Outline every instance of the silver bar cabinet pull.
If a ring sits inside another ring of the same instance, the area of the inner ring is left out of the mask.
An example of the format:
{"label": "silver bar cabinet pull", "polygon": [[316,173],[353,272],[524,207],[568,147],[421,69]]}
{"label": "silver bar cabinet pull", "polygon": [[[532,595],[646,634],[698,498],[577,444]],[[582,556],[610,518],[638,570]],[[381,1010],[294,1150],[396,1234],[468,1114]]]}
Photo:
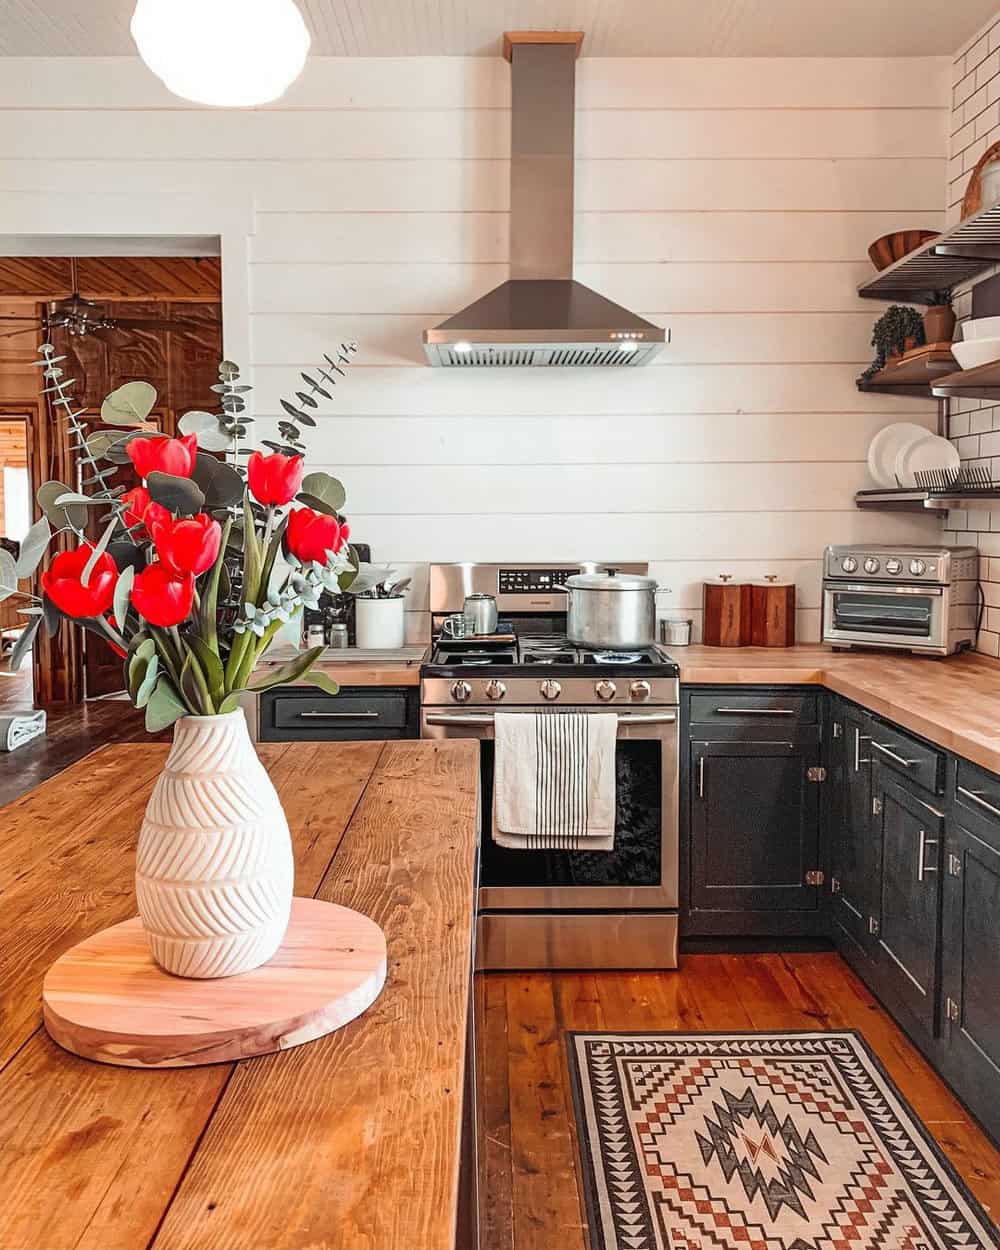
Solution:
{"label": "silver bar cabinet pull", "polygon": [[872,739],[871,745],[899,765],[905,768],[910,768],[920,763],[920,760],[909,760],[902,757],[888,747]]}
{"label": "silver bar cabinet pull", "polygon": [[378,719],[379,715],[378,711],[340,712],[328,712],[316,710],[307,710],[298,713],[300,718],[319,719]]}
{"label": "silver bar cabinet pull", "polygon": [[704,785],[705,759],[704,755],[700,755],[698,761],[698,798],[704,798]]}
{"label": "silver bar cabinet pull", "polygon": [[925,879],[926,874],[937,872],[937,867],[925,864],[925,849],[929,846],[937,847],[937,839],[933,839],[927,838],[925,829],[919,829],[918,852],[918,864],[917,879],[922,883]]}
{"label": "silver bar cabinet pull", "polygon": [[745,708],[717,707],[715,710],[716,714],[729,715],[791,716],[798,714],[795,709],[775,708],[771,709],[759,708]]}
{"label": "silver bar cabinet pull", "polygon": [[983,799],[979,793],[970,790],[962,786],[957,786],[957,793],[970,800],[1000,819],[1000,809]]}
{"label": "silver bar cabinet pull", "polygon": [[861,734],[860,730],[855,726],[854,733],[854,772],[859,772],[862,763],[869,763],[870,761],[861,757],[861,741],[869,741],[869,736]]}

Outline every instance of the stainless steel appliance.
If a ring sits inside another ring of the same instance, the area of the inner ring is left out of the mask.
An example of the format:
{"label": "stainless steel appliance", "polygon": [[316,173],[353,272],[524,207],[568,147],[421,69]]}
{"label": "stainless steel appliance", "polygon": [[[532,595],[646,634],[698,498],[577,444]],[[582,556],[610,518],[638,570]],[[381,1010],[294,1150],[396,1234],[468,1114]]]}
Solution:
{"label": "stainless steel appliance", "polygon": [[[566,638],[566,596],[557,589],[573,576],[607,566],[554,564],[539,565],[434,565],[429,572],[434,645],[429,661],[421,668],[421,736],[427,738],[471,738],[480,741],[482,834],[479,888],[478,966],[482,968],[671,968],[677,965],[678,915],[678,667],[655,645],[618,653],[579,648]],[[614,713],[618,719],[616,757],[617,810],[614,849],[609,852],[508,850],[492,840],[494,714],[498,711],[531,713],[543,709]],[[501,617],[495,638],[452,639],[438,635],[438,624],[461,606],[465,595],[472,588],[497,596]],[[645,575],[646,565],[616,566],[634,575]]]}
{"label": "stainless steel appliance", "polygon": [[469,633],[473,635],[491,635],[495,633],[498,622],[498,608],[495,596],[487,593],[477,592],[465,596],[463,614]]}
{"label": "stainless steel appliance", "polygon": [[579,36],[524,33],[505,37],[505,53],[511,62],[512,102],[510,180],[510,279],[423,335],[428,363],[440,367],[616,367],[648,364],[669,336],[664,330],[573,279],[575,75]]}
{"label": "stainless steel appliance", "polygon": [[622,573],[613,567],[604,572],[577,574],[567,579],[564,587],[568,598],[567,635],[570,641],[578,645],[595,648],[644,648],[655,642],[655,599],[657,582],[648,576]]}
{"label": "stainless steel appliance", "polygon": [[947,655],[974,646],[982,611],[978,572],[978,553],[974,547],[858,546],[828,546],[825,551],[822,602],[822,640],[839,649],[886,648],[936,655]]}

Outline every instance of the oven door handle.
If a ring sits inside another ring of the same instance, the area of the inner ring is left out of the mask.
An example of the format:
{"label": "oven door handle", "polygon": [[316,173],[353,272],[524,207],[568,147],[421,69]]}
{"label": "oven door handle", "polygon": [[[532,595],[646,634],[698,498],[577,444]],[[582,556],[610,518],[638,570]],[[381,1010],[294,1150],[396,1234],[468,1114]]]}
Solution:
{"label": "oven door handle", "polygon": [[[438,713],[427,712],[424,717],[427,725],[480,727],[491,726],[494,722],[494,713],[471,714],[442,712]],[[677,715],[673,710],[646,714],[618,714],[617,719],[619,725],[643,725],[676,723]]]}

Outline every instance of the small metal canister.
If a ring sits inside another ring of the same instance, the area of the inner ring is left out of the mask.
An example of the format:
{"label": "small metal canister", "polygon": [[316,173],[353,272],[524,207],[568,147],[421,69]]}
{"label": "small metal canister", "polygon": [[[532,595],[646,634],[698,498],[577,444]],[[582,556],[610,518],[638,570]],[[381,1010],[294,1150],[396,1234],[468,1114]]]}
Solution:
{"label": "small metal canister", "polygon": [[343,622],[332,622],[329,627],[329,646],[333,649],[345,649],[349,646],[348,628],[347,624]]}
{"label": "small metal canister", "polygon": [[659,640],[662,644],[670,646],[690,646],[693,623],[691,619],[670,619],[664,618],[659,621]]}

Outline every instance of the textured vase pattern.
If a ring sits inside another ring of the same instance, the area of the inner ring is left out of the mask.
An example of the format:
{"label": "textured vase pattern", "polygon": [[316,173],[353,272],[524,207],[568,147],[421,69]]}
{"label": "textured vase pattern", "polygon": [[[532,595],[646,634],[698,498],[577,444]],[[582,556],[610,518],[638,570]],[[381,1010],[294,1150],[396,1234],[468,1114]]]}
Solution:
{"label": "textured vase pattern", "polygon": [[175,723],[173,747],[149,800],[139,838],[136,878],[139,911],[156,962],[170,973],[193,978],[220,978],[246,972],[264,963],[278,950],[288,925],[292,896],[294,868],[289,830],[277,794],[250,741],[243,710],[227,715],[183,718]]}

